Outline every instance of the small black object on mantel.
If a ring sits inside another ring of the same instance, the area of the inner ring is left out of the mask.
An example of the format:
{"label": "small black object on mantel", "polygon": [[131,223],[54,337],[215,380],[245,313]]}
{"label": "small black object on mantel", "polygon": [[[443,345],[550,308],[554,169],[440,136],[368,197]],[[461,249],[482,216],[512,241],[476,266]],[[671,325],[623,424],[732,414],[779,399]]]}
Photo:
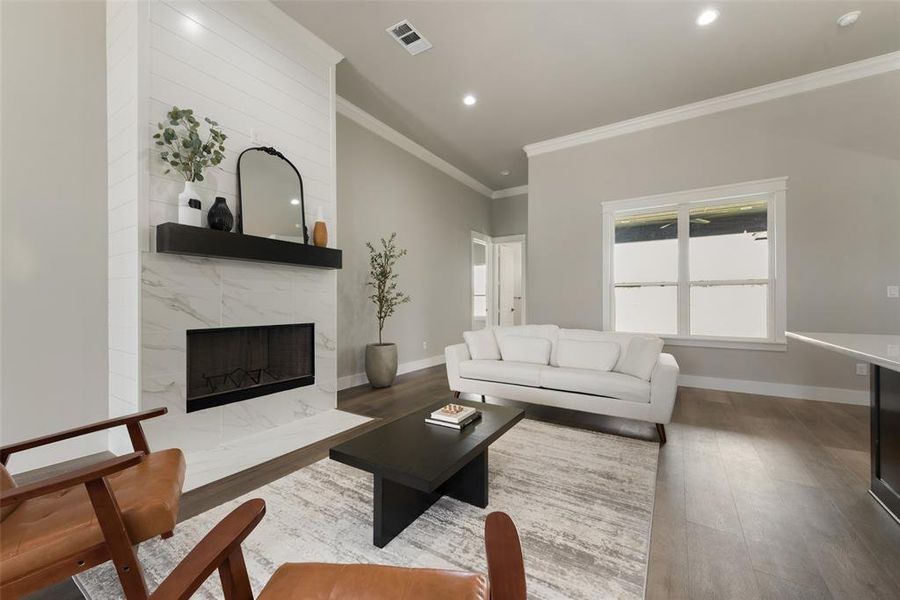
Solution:
{"label": "small black object on mantel", "polygon": [[216,197],[213,205],[208,212],[208,223],[211,229],[226,231],[231,231],[234,224],[234,217],[228,206],[224,197]]}

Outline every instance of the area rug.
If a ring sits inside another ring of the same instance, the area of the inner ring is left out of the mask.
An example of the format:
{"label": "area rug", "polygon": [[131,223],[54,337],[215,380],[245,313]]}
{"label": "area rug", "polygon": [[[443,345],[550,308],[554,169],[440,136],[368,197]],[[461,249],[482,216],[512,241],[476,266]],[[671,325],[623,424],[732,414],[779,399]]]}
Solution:
{"label": "area rug", "polygon": [[[490,447],[490,506],[485,510],[448,498],[442,498],[382,550],[372,545],[372,476],[327,458],[233,501],[179,524],[170,540],[152,540],[141,545],[138,554],[151,590],[214,525],[243,500],[259,496],[267,502],[267,515],[243,545],[253,590],[257,594],[277,567],[286,562],[344,562],[459,569],[486,572],[482,526],[489,511],[506,511],[516,523],[522,540],[529,599],[640,599],[644,595],[659,446],[653,443],[527,420],[523,420]],[[107,563],[78,576],[78,584],[91,600],[121,598],[121,591],[113,569]],[[216,573],[194,597],[210,599],[223,597]]]}

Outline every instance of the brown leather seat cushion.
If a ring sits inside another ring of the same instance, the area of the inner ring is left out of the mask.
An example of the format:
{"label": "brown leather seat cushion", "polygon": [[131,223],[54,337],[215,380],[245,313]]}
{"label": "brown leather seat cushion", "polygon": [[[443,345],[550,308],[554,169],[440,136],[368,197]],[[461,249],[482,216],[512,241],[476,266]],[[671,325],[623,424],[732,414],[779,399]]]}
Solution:
{"label": "brown leather seat cushion", "polygon": [[[0,523],[0,581],[10,581],[41,567],[83,551],[103,542],[103,537],[84,484],[60,492],[24,501]],[[179,449],[168,449],[146,455],[140,464],[115,474],[108,478],[122,512],[125,524],[132,542],[138,543],[171,530],[175,527],[185,470],[184,456]]]}
{"label": "brown leather seat cushion", "polygon": [[488,600],[490,596],[487,578],[482,575],[468,572],[430,569],[416,569],[364,564],[287,563],[279,568],[259,595],[257,600],[337,600],[342,599],[367,600]]}
{"label": "brown leather seat cushion", "polygon": [[[16,487],[16,485],[13,479],[3,465],[0,465],[0,492],[12,489]],[[0,522],[18,507],[18,502],[17,504],[9,505],[0,508]]]}

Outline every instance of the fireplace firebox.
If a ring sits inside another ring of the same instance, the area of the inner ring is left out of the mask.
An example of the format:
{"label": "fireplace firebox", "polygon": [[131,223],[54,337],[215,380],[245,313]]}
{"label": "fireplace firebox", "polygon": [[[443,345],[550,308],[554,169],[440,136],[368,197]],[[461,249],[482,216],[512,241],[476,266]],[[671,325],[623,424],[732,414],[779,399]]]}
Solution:
{"label": "fireplace firebox", "polygon": [[315,368],[314,323],[187,330],[187,413],[315,383]]}

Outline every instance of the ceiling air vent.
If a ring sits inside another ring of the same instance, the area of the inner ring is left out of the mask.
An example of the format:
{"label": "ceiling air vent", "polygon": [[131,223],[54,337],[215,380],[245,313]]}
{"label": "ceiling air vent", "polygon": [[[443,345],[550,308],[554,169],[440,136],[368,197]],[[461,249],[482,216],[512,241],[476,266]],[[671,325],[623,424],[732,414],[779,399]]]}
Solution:
{"label": "ceiling air vent", "polygon": [[423,37],[411,24],[408,20],[404,20],[386,29],[389,34],[412,55],[415,55],[432,48],[431,43]]}

